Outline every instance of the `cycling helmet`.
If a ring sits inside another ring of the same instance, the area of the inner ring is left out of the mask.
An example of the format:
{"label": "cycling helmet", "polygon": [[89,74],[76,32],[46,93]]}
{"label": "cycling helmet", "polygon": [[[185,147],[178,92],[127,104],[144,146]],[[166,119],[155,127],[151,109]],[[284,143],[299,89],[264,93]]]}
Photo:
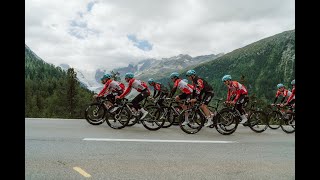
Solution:
{"label": "cycling helmet", "polygon": [[170,78],[178,77],[177,78],[179,77],[179,73],[175,72],[172,72],[174,73],[171,73]]}
{"label": "cycling helmet", "polygon": [[227,80],[231,80],[231,78],[232,80],[231,75],[225,75],[224,77],[223,75],[222,82],[223,82]]}
{"label": "cycling helmet", "polygon": [[150,78],[148,81],[149,84],[153,83],[154,82],[155,82],[153,78]]}
{"label": "cycling helmet", "polygon": [[105,73],[101,79],[101,81],[108,78],[111,78],[111,75],[107,73],[106,74]]}
{"label": "cycling helmet", "polygon": [[184,82],[188,83],[188,80],[187,79],[183,79]]}
{"label": "cycling helmet", "polygon": [[196,75],[196,74],[195,70],[191,69],[193,70],[189,70],[186,72],[186,76]]}
{"label": "cycling helmet", "polygon": [[125,78],[133,78],[134,76],[134,74],[130,72],[125,74]]}
{"label": "cycling helmet", "polygon": [[292,80],[291,85],[295,85],[295,80],[296,79]]}
{"label": "cycling helmet", "polygon": [[280,84],[277,85],[277,87],[278,89],[282,87],[284,87],[284,85],[280,83]]}

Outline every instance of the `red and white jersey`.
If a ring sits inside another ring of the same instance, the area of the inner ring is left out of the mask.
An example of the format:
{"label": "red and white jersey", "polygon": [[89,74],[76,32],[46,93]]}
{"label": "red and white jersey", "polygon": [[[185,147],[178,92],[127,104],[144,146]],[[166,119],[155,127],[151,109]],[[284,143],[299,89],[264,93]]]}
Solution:
{"label": "red and white jersey", "polygon": [[146,88],[147,88],[147,84],[145,82],[132,78],[129,82],[128,87],[132,87],[131,86],[139,92],[140,92]]}
{"label": "red and white jersey", "polygon": [[181,79],[177,79],[174,84],[174,85],[173,89],[174,88],[178,87],[183,93],[187,94],[191,94],[193,91],[193,86],[185,82]]}
{"label": "red and white jersey", "polygon": [[139,92],[143,91],[143,90],[147,89],[147,90],[150,95],[150,92],[146,83],[142,81],[141,81],[133,78],[129,80],[128,85],[128,86],[123,94],[120,95],[121,98],[125,97],[131,90],[131,88],[133,88],[137,90]]}
{"label": "red and white jersey", "polygon": [[284,97],[288,97],[289,98],[291,96],[292,92],[286,89],[282,90],[284,91],[280,91],[278,90],[276,94],[276,97],[283,96]]}
{"label": "red and white jersey", "polygon": [[240,83],[236,81],[231,81],[230,86],[229,84],[228,89],[227,100],[228,102],[232,94],[236,94],[236,96],[234,100],[234,102],[236,102],[240,96],[241,95],[247,95],[248,93],[248,92],[245,86]]}
{"label": "red and white jersey", "polygon": [[104,87],[100,92],[98,95],[98,97],[102,96],[107,93],[120,91],[121,90],[123,91],[125,88],[124,84],[117,81],[115,81],[111,79],[109,79],[104,85]]}

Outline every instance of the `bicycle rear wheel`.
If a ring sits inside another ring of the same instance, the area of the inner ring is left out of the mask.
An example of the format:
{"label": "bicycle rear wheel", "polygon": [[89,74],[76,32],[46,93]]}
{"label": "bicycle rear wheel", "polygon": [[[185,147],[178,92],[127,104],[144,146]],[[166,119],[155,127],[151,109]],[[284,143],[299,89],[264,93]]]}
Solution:
{"label": "bicycle rear wheel", "polygon": [[89,123],[93,125],[98,125],[102,124],[105,120],[106,112],[105,107],[104,109],[103,104],[96,102],[97,103],[92,103],[86,108],[85,113],[85,118],[87,121]]}
{"label": "bicycle rear wheel", "polygon": [[[194,134],[199,132],[203,126],[205,122],[205,117],[198,111],[200,110],[195,111],[187,110],[183,110],[179,116],[179,125],[182,130],[186,133],[189,134]],[[185,125],[182,124],[185,122],[185,113],[188,113],[188,117],[189,123]]]}
{"label": "bicycle rear wheel", "polygon": [[250,124],[249,125],[250,129],[257,133],[260,133],[265,131],[268,127],[267,119],[267,115],[262,111],[253,111],[249,117],[248,120]]}
{"label": "bicycle rear wheel", "polygon": [[236,130],[238,126],[239,122],[239,117],[235,116],[232,110],[228,108],[225,108],[219,111],[218,110],[216,117],[214,117],[214,119],[215,127],[218,132],[223,135],[228,135],[233,134]]}

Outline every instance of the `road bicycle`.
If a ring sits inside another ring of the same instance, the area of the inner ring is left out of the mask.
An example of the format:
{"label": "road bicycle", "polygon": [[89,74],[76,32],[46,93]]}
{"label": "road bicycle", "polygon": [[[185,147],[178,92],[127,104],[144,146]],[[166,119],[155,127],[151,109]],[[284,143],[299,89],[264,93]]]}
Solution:
{"label": "road bicycle", "polygon": [[112,109],[110,104],[111,104],[110,100],[109,100],[105,97],[97,97],[95,102],[92,103],[86,108],[85,113],[85,118],[87,122],[93,125],[99,125],[106,121],[106,122],[111,128],[116,129],[121,129],[125,127],[128,123],[128,119],[130,115],[127,111],[122,112],[118,111],[111,113],[110,110]]}
{"label": "road bicycle", "polygon": [[143,114],[139,111],[136,111],[133,107],[132,102],[129,102],[129,100],[125,98],[121,99],[120,98],[119,105],[117,102],[118,109],[115,111],[118,112],[124,111],[124,110],[128,112],[129,116],[128,117],[128,122],[127,126],[132,126],[137,123],[142,123],[143,126],[147,129],[153,131],[160,129],[163,125],[164,123],[164,119],[160,119],[161,111],[161,109],[157,107],[153,107],[147,108],[146,106],[145,110],[149,112],[148,113],[144,119],[141,119],[142,115]]}

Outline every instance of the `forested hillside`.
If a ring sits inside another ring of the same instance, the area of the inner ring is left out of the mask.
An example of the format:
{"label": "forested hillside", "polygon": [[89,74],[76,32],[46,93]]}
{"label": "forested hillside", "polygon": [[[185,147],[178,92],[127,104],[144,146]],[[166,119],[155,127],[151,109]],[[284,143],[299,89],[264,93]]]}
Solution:
{"label": "forested hillside", "polygon": [[[216,97],[226,97],[227,87],[220,81],[224,74],[230,74],[234,80],[237,80],[243,83],[248,89],[250,95],[254,95],[267,103],[273,101],[276,91],[276,85],[279,83],[283,83],[286,87],[291,88],[290,82],[295,78],[295,30],[291,30],[269,37],[235,50],[209,62],[199,65],[194,68],[198,75],[205,78],[213,86],[216,93]],[[168,78],[163,79],[159,79],[159,81],[167,85],[170,81],[168,73]],[[183,71],[180,71],[182,78],[186,78],[185,75],[187,68]]]}
{"label": "forested hillside", "polygon": [[87,105],[90,101],[93,93],[86,89],[80,86],[79,82],[76,80],[76,76],[74,69],[70,68],[67,72],[63,71],[61,68],[45,62],[34,53],[26,46],[25,49],[25,117],[35,117],[58,118],[82,118],[84,117],[83,113]]}

